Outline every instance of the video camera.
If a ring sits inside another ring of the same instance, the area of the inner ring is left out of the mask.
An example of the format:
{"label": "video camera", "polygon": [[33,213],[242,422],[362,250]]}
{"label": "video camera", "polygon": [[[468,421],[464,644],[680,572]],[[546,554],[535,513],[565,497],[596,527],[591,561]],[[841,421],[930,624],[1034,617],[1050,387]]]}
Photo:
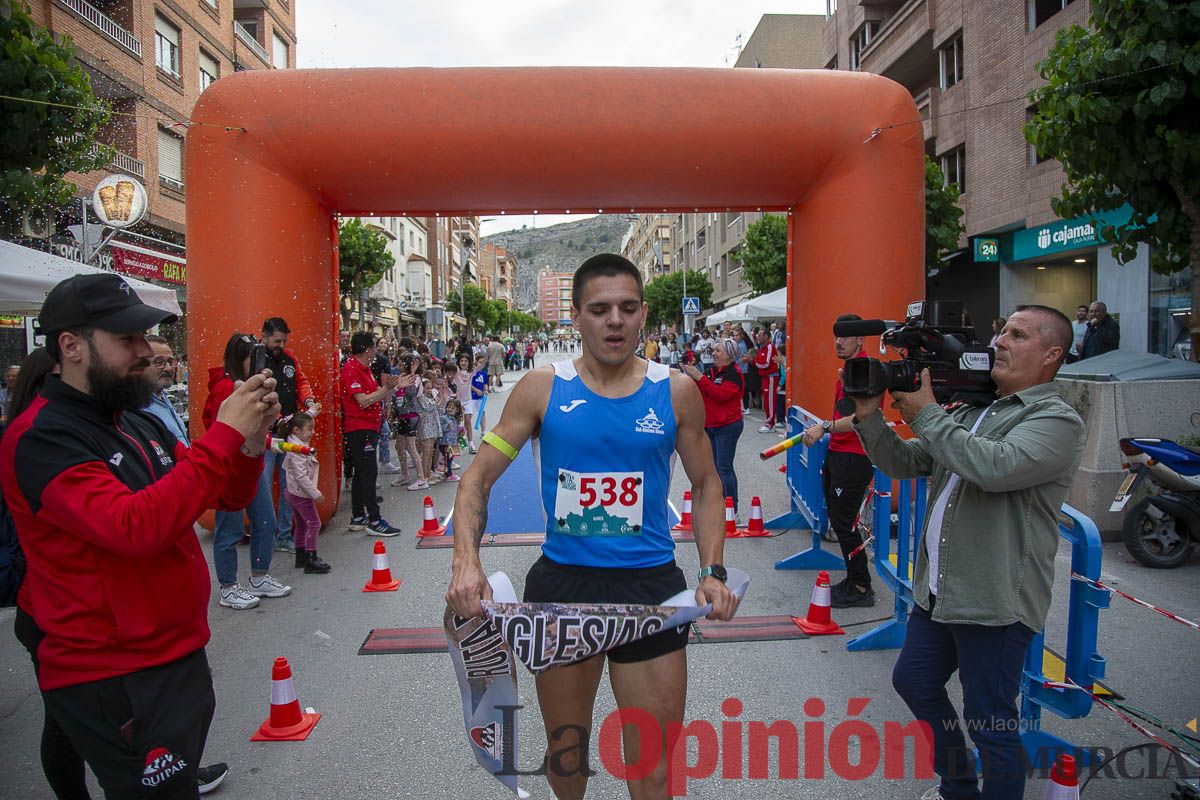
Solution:
{"label": "video camera", "polygon": [[925,301],[916,301],[909,305],[904,323],[881,320],[857,320],[834,323],[834,336],[845,337],[880,335],[884,344],[901,349],[904,355],[900,360],[885,362],[869,357],[847,359],[843,372],[844,393],[851,396],[874,397],[889,391],[912,392],[920,388],[922,369],[929,369],[934,396],[938,403],[963,402],[975,405],[988,405],[994,400],[997,388],[990,376],[995,352],[975,339],[972,329],[962,326],[962,302],[941,301],[928,304],[928,316]]}

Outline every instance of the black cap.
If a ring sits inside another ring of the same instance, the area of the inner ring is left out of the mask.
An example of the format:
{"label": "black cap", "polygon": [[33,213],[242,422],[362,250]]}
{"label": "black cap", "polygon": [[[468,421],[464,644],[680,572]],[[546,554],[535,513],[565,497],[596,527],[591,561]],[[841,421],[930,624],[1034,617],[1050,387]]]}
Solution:
{"label": "black cap", "polygon": [[91,327],[115,333],[141,333],[163,322],[173,322],[178,318],[172,312],[146,305],[131,285],[116,273],[93,273],[75,275],[60,282],[48,294],[38,317],[38,330],[44,334],[80,327]]}

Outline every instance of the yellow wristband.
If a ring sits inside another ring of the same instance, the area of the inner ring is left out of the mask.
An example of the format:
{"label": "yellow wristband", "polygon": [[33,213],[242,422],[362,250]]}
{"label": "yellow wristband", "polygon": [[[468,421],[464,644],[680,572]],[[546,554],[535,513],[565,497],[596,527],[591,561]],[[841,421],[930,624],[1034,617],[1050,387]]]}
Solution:
{"label": "yellow wristband", "polygon": [[482,436],[482,442],[489,444],[506,456],[512,461],[517,457],[518,451],[511,445],[493,432],[489,431]]}

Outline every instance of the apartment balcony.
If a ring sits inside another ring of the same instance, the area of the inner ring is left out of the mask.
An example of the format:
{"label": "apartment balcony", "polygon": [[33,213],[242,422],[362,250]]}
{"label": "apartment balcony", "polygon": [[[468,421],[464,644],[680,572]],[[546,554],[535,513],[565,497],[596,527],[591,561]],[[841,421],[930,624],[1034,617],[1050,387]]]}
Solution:
{"label": "apartment balcony", "polygon": [[238,40],[252,50],[255,54],[266,66],[270,67],[271,63],[270,56],[266,50],[244,26],[235,19],[233,25],[235,34]]}
{"label": "apartment balcony", "polygon": [[98,32],[140,60],[142,54],[141,43],[131,31],[127,30],[94,6],[84,0],[56,0],[60,5],[70,11]]}
{"label": "apartment balcony", "polygon": [[[145,177],[145,167],[144,162],[119,151],[114,151],[113,157],[109,167],[110,170],[124,173],[135,177],[144,183]],[[100,147],[99,143],[94,143],[91,149],[94,154]]]}
{"label": "apartment balcony", "polygon": [[908,0],[887,18],[868,46],[860,55],[860,70],[883,75],[913,90],[926,85],[930,75],[937,75],[937,55],[932,46],[934,29],[933,9],[930,0]]}

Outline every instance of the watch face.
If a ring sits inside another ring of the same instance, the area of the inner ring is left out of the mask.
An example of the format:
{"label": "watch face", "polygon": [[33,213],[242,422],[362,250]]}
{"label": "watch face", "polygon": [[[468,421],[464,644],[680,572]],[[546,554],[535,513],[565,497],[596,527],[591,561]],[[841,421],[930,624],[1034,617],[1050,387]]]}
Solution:
{"label": "watch face", "polygon": [[728,574],[726,568],[720,564],[711,564],[712,575],[719,580],[723,582],[727,582]]}

